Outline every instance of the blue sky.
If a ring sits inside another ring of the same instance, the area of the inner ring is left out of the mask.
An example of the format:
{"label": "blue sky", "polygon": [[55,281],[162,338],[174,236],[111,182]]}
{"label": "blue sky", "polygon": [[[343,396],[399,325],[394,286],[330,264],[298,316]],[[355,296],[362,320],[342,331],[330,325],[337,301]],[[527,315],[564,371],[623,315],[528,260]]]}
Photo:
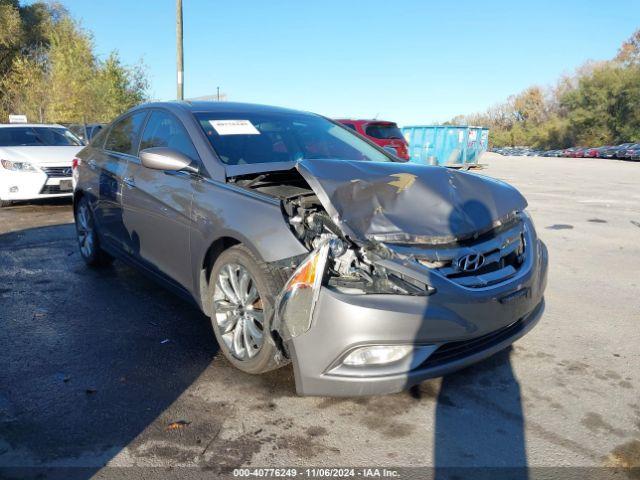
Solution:
{"label": "blue sky", "polygon": [[[388,0],[183,0],[185,29],[185,97],[194,97],[214,94],[217,86],[233,100],[293,107],[335,117],[374,117],[394,120],[403,125],[427,123],[446,120],[457,114],[479,111],[530,85],[551,85],[562,73],[569,73],[588,59],[607,59],[614,56],[620,43],[640,26],[640,0],[594,0],[518,1],[514,0],[456,1],[405,0],[399,3]],[[159,99],[175,99],[175,0],[112,0],[106,1],[62,0],[72,14],[94,35],[97,52],[102,56],[115,49],[128,64],[142,58],[149,69],[152,97]]]}

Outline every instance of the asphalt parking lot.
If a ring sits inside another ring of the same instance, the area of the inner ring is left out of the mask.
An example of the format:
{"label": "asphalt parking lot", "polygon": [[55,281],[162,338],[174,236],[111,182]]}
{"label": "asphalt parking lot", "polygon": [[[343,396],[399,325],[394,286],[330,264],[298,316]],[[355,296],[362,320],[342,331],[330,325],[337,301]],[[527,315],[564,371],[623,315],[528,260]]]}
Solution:
{"label": "asphalt parking lot", "polygon": [[425,383],[409,392],[370,398],[348,399],[296,397],[291,368],[253,377],[234,370],[219,353],[207,318],[192,306],[166,292],[144,276],[118,262],[105,272],[86,269],[77,251],[69,201],[23,204],[0,210],[0,466],[81,466],[96,474],[104,466],[198,466],[217,471],[240,466],[410,466],[621,467],[640,465],[640,163],[605,160],[484,156],[485,174],[512,182],[527,196],[539,235],[550,249],[550,266],[546,311],[539,325],[510,349],[464,371]]}

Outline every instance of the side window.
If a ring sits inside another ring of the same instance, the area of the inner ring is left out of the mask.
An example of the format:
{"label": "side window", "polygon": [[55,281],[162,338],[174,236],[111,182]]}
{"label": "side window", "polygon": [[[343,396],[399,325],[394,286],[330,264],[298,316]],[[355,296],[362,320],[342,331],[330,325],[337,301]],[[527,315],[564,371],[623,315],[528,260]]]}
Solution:
{"label": "side window", "polygon": [[341,124],[343,125],[355,131],[356,131],[356,128],[354,124],[346,123]]}
{"label": "side window", "polygon": [[144,131],[141,142],[140,150],[155,147],[165,147],[173,149],[194,160],[200,159],[197,152],[187,132],[179,120],[167,112],[157,110],[152,112]]}
{"label": "side window", "polygon": [[92,138],[96,136],[99,132],[103,130],[103,127],[99,125],[98,125],[90,128],[89,134],[90,138]]}
{"label": "side window", "polygon": [[115,123],[111,128],[104,146],[105,150],[132,155],[136,155],[137,141],[138,135],[147,112],[138,112],[123,119]]}
{"label": "side window", "polygon": [[108,133],[108,128],[101,128],[100,130],[95,133],[94,134],[91,138],[90,141],[91,146],[95,147],[96,148],[104,148],[105,140]]}

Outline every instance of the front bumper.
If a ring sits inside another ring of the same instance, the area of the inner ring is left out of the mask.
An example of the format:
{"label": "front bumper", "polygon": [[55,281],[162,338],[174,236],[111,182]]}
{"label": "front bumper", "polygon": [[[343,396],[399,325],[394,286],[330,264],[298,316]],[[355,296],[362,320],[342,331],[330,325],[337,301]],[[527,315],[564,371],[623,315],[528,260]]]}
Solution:
{"label": "front bumper", "polygon": [[[32,172],[16,172],[3,169],[0,172],[0,199],[12,201],[15,200],[29,200],[41,198],[64,197],[71,196],[73,193],[72,189],[68,189],[68,185],[71,185],[72,177],[49,176],[42,171]],[[54,168],[65,168],[70,167],[70,165],[53,165]]]}
{"label": "front bumper", "polygon": [[[473,289],[462,287],[445,278],[433,276],[429,282],[438,292],[426,297],[395,295],[357,295],[341,293],[326,287],[322,287],[315,309],[310,329],[301,335],[287,340],[286,345],[293,362],[297,392],[302,395],[352,396],[391,393],[403,390],[426,379],[444,375],[477,362],[503,349],[528,332],[539,320],[544,310],[543,292],[546,286],[548,255],[545,245],[536,240],[537,247],[533,248],[521,275],[507,282],[492,287]],[[345,368],[340,362],[351,351],[363,345],[395,345],[414,345],[414,354],[392,365]]]}

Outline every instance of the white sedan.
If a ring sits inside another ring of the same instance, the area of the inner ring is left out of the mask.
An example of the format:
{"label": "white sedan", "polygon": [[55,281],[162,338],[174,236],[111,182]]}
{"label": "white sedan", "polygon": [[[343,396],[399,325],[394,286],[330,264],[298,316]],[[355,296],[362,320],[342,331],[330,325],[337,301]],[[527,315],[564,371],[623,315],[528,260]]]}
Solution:
{"label": "white sedan", "polygon": [[71,196],[73,192],[72,171],[72,163],[75,156],[83,147],[82,142],[67,129],[60,125],[22,124],[1,124],[0,129],[0,206],[9,206],[12,201],[54,197]]}

